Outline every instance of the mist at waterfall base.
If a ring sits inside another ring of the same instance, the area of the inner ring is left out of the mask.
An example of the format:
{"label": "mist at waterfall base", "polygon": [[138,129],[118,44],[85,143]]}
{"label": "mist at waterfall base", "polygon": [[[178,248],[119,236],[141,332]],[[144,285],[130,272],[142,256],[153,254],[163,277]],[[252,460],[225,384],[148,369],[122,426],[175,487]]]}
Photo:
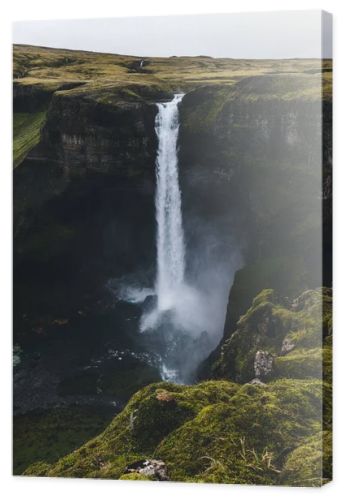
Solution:
{"label": "mist at waterfall base", "polygon": [[147,337],[149,349],[157,353],[161,361],[160,370],[162,379],[179,383],[188,383],[193,381],[198,364],[205,358],[217,344],[222,335],[231,276],[240,263],[239,252],[230,252],[231,242],[221,238],[222,229],[218,225],[200,221],[194,221],[194,232],[199,234],[199,242],[188,255],[186,244],[186,237],[183,228],[189,231],[190,224],[184,224],[182,213],[177,144],[179,129],[179,105],[183,98],[183,94],[176,94],[171,102],[157,104],[158,110],[155,123],[158,145],[156,164],[156,194],[155,201],[157,232],[157,240],[156,279],[153,287],[140,287],[138,283],[129,285],[124,281],[118,290],[118,299],[142,305],[142,314],[139,326],[139,332]]}

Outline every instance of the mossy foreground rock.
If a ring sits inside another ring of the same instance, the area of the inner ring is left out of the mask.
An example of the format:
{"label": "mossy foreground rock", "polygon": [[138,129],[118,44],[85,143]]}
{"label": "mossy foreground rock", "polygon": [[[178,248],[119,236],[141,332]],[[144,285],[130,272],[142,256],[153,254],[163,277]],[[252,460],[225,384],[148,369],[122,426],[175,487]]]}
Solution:
{"label": "mossy foreground rock", "polygon": [[[321,429],[321,383],[317,381],[304,381],[280,380],[268,385],[257,385],[247,384],[241,387],[229,403],[223,403],[207,407],[193,420],[188,422],[169,436],[161,443],[156,452],[168,465],[172,479],[186,481],[264,484],[280,484],[283,464],[286,456],[317,429]],[[310,478],[306,476],[298,479],[308,482]]]}
{"label": "mossy foreground rock", "polygon": [[235,380],[239,382],[247,382],[256,377],[264,381],[268,381],[277,378],[322,378],[324,373],[325,377],[331,378],[332,301],[331,288],[318,289],[306,291],[293,301],[277,297],[274,290],[264,290],[255,297],[249,310],[239,319],[236,330],[227,336],[220,349],[220,354],[215,361],[211,371],[213,376]]}
{"label": "mossy foreground rock", "polygon": [[311,486],[321,486],[324,481],[332,477],[332,434],[329,430],[325,432],[319,432],[307,440],[300,446],[290,453],[286,461],[282,472],[282,476],[284,484],[296,486],[297,484]]}
{"label": "mossy foreground rock", "polygon": [[149,385],[135,394],[121,413],[115,417],[103,433],[51,465],[40,462],[29,467],[24,474],[71,477],[91,477],[121,479],[253,484],[282,484],[298,486],[320,486],[331,479],[331,342],[332,336],[331,289],[308,290],[293,301],[279,299],[273,290],[263,290],[253,301],[252,307],[239,320],[236,331],[225,341],[215,365],[213,375],[238,380],[210,380],[189,387],[163,382]]}
{"label": "mossy foreground rock", "polygon": [[[145,474],[141,474],[141,467],[134,472],[134,463],[161,463],[167,472],[168,479],[174,481],[222,482],[229,483],[276,484],[316,485],[316,479],[312,481],[312,467],[303,468],[297,465],[311,442],[322,430],[322,383],[318,380],[279,380],[266,384],[246,384],[241,386],[232,382],[222,381],[209,381],[193,386],[182,386],[166,383],[153,384],[136,393],[121,414],[116,417],[102,434],[49,467],[41,463],[30,467],[25,474],[70,477],[90,477],[124,479],[148,479]],[[314,451],[314,459],[318,464],[318,456],[323,457],[323,450],[317,445]],[[325,426],[329,428],[331,420],[330,413],[325,414]],[[155,475],[149,479],[160,480]],[[327,478],[329,471],[323,474]]]}

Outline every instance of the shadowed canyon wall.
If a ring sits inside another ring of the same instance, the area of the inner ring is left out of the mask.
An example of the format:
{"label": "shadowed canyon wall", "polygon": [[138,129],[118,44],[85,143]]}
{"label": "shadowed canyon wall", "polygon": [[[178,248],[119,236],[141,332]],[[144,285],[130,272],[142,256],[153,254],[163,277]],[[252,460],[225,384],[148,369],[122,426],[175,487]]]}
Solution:
{"label": "shadowed canyon wall", "polygon": [[[320,251],[321,171],[316,167],[321,160],[321,105],[316,97],[305,93],[319,81],[316,75],[294,76],[249,77],[232,87],[224,85],[201,87],[187,93],[180,106],[181,123],[179,141],[180,177],[187,248],[187,273],[196,279],[223,281],[222,287],[230,288],[235,270],[240,267],[230,292],[224,332],[234,329],[236,320],[249,306],[252,297],[264,287],[273,287],[287,294],[296,294],[304,289],[318,285],[322,260]],[[154,203],[156,139],[154,129],[155,101],[169,98],[164,92],[148,94],[140,100],[120,91],[115,104],[97,103],[87,97],[54,94],[50,102],[39,145],[32,150],[14,174],[15,194],[15,276],[24,286],[17,288],[25,303],[28,290],[26,286],[36,275],[35,284],[52,280],[52,294],[57,284],[55,303],[61,307],[60,284],[65,291],[66,307],[70,309],[78,287],[93,294],[98,286],[102,288],[107,277],[146,269],[153,277],[155,257]],[[327,208],[331,199],[331,148],[324,148],[325,192]],[[324,110],[326,140],[330,143],[331,106],[327,99]],[[213,262],[221,264],[205,276],[200,271]],[[23,94],[15,98],[15,109],[23,109]],[[327,285],[331,279],[330,272],[325,270]],[[329,240],[325,251],[329,254]],[[52,299],[47,297],[47,308]]]}

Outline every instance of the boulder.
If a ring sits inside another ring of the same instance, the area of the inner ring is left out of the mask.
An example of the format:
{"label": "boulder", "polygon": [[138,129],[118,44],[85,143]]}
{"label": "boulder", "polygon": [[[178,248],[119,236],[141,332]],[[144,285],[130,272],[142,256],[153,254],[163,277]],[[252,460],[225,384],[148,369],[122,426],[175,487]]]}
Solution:
{"label": "boulder", "polygon": [[146,313],[147,313],[153,310],[157,307],[158,302],[158,298],[157,295],[153,294],[152,295],[148,295],[143,302],[142,307],[143,312]]}
{"label": "boulder", "polygon": [[274,356],[271,354],[265,351],[257,351],[254,360],[254,372],[256,377],[261,379],[262,378],[267,376],[272,372]]}
{"label": "boulder", "polygon": [[256,378],[252,379],[249,383],[249,384],[254,385],[260,386],[264,386],[267,385],[258,378]]}
{"label": "boulder", "polygon": [[137,473],[160,481],[164,481],[169,480],[167,473],[167,468],[165,463],[160,460],[151,459],[149,460],[141,460],[133,463],[127,466],[124,473]]}
{"label": "boulder", "polygon": [[288,353],[294,349],[295,347],[295,345],[291,338],[286,337],[283,341],[280,355],[284,355]]}

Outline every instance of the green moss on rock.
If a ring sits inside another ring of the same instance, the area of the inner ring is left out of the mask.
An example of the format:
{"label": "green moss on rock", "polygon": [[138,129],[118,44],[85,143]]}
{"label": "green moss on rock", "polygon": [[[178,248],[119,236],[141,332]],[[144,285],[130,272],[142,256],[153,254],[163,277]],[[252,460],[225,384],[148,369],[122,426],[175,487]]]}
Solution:
{"label": "green moss on rock", "polygon": [[212,374],[217,377],[231,378],[240,382],[246,382],[257,376],[255,372],[255,356],[258,351],[268,353],[275,359],[269,373],[262,377],[267,380],[278,378],[322,378],[323,372],[327,380],[331,380],[332,372],[331,340],[332,322],[332,309],[331,290],[324,288],[305,292],[291,302],[276,295],[273,290],[264,290],[256,296],[247,312],[238,320],[236,329],[222,344],[219,357],[217,356],[212,367]]}
{"label": "green moss on rock", "polygon": [[[99,477],[121,479],[146,479],[137,473],[125,474],[128,465],[139,460],[153,459],[162,460],[167,465],[169,480],[184,481],[265,484],[280,484],[285,481],[287,470],[284,465],[292,452],[322,430],[322,383],[318,380],[289,380],[283,379],[264,385],[246,384],[242,386],[226,381],[209,381],[193,386],[179,386],[167,383],[152,384],[135,394],[121,414],[116,417],[103,433],[49,468],[37,466],[27,469],[26,474],[35,472],[44,475],[70,477]],[[300,469],[301,477],[291,469],[291,482],[310,480]]]}
{"label": "green moss on rock", "polygon": [[39,111],[41,112],[27,113],[14,113],[13,118],[13,163],[14,167],[17,167],[31,150],[39,143],[41,130],[45,122],[47,111]]}
{"label": "green moss on rock", "polygon": [[[169,480],[184,481],[266,484],[321,485],[329,475],[330,457],[328,435],[332,426],[331,402],[331,295],[328,289],[307,291],[292,302],[281,300],[273,290],[266,289],[256,296],[251,307],[238,323],[237,329],[223,346],[219,369],[228,376],[231,372],[240,381],[253,379],[254,355],[260,348],[273,356],[273,366],[265,384],[254,381],[242,385],[226,380],[210,380],[189,387],[165,382],[148,385],[135,394],[121,413],[117,415],[103,433],[49,467],[39,465],[27,469],[26,474],[38,473],[49,476],[118,478],[131,479],[125,472],[130,463],[151,459],[164,461]],[[324,472],[320,474],[318,468],[324,447]],[[322,366],[327,379],[322,382]],[[307,457],[305,468],[299,465]],[[323,444],[319,441],[323,431]],[[136,473],[136,480],[143,479]]]}
{"label": "green moss on rock", "polygon": [[45,462],[39,461],[41,462],[35,462],[28,467],[24,473],[28,476],[41,477],[46,476],[46,474],[51,466],[51,465]]}
{"label": "green moss on rock", "polygon": [[260,350],[275,354],[280,351],[283,339],[293,323],[295,318],[295,314],[284,307],[277,303],[274,290],[264,290],[255,298],[251,307],[240,319],[237,324],[237,330],[226,340],[222,346],[220,358],[216,362],[212,370],[218,374],[242,382],[250,381],[255,375],[254,370],[254,361],[256,352]]}
{"label": "green moss on rock", "polygon": [[167,463],[171,479],[182,481],[224,482],[239,483],[274,484],[278,482],[281,456],[307,436],[320,429],[320,423],[322,391],[320,381],[299,381],[281,380],[267,386],[259,386],[247,384],[241,387],[229,404],[218,404],[204,408],[196,417],[168,436],[154,452]]}
{"label": "green moss on rock", "polygon": [[46,473],[51,476],[82,477],[100,477],[119,478],[124,472],[127,465],[138,460],[143,460],[153,455],[153,451],[163,438],[185,422],[192,419],[206,406],[222,401],[227,402],[231,400],[238,388],[237,384],[222,381],[218,382],[212,381],[193,386],[183,386],[167,383],[152,384],[141,390],[133,396],[126,407],[111,423],[100,436],[87,443],[82,447],[60,460]]}
{"label": "green moss on rock", "polygon": [[322,370],[323,350],[319,348],[313,349],[296,349],[285,356],[279,356],[275,361],[275,366],[274,370],[275,376],[285,378],[304,378],[309,377],[322,378]]}
{"label": "green moss on rock", "polygon": [[281,476],[283,483],[287,485],[300,486],[321,486],[332,479],[332,435],[330,431],[319,432],[305,441],[304,443],[293,450],[289,455],[285,463]]}
{"label": "green moss on rock", "polygon": [[118,478],[121,480],[136,480],[147,481],[151,481],[151,478],[143,474],[142,474],[134,472],[132,473],[124,474]]}
{"label": "green moss on rock", "polygon": [[166,436],[172,431],[194,416],[194,410],[190,404],[175,397],[174,393],[159,391],[147,397],[135,411],[133,414],[132,435],[141,450],[146,451],[152,451],[155,446]]}

